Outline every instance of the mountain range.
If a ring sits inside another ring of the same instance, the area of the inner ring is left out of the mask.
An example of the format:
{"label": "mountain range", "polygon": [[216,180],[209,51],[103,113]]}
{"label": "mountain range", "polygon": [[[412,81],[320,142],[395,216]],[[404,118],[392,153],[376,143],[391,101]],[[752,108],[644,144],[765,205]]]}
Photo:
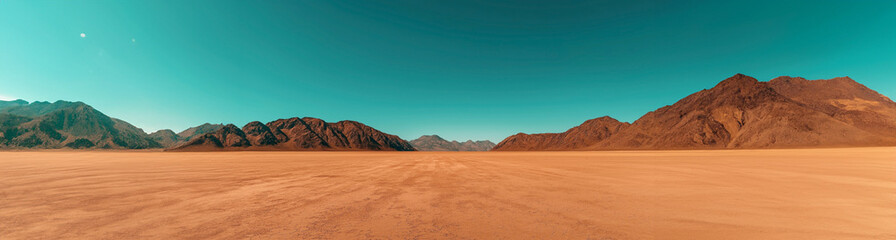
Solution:
{"label": "mountain range", "polygon": [[213,132],[198,135],[184,143],[169,149],[175,151],[205,151],[228,150],[372,150],[395,151],[412,151],[416,150],[408,142],[394,135],[387,134],[355,121],[342,121],[334,123],[329,123],[317,118],[306,117],[300,118],[279,119],[265,124],[257,121],[251,122],[240,128],[232,124],[227,124]]}
{"label": "mountain range", "polygon": [[147,134],[141,129],[121,120],[109,117],[85,103],[63,101],[30,103],[23,100],[0,101],[0,149],[57,149],[62,148],[83,149],[136,149],[165,148],[176,151],[253,150],[387,150],[410,151],[415,150],[408,142],[394,135],[386,134],[356,121],[342,121],[335,123],[328,123],[316,118],[294,118],[272,121],[266,125],[259,122],[251,122],[241,129],[231,124],[204,124],[187,129],[179,133],[166,129]]}
{"label": "mountain range", "polygon": [[544,150],[665,149],[771,148],[871,146],[887,146],[896,145],[896,102],[846,77],[827,80],[809,80],[791,77],[779,77],[765,83],[743,74],[737,74],[721,82],[711,89],[706,89],[690,95],[673,104],[648,113],[631,124],[623,123],[609,117],[590,120],[563,133],[533,134],[516,134],[505,139],[495,147],[493,151]]}
{"label": "mountain range", "polygon": [[437,135],[424,135],[416,139],[409,142],[414,148],[420,151],[487,151],[496,145],[488,140],[484,140],[476,141],[468,140],[464,142],[450,141],[444,139]]}
{"label": "mountain range", "polygon": [[796,148],[809,147],[896,146],[896,102],[848,77],[819,80],[782,76],[764,83],[743,74],[737,74],[722,81],[712,88],[699,91],[672,104],[647,113],[632,123],[621,122],[608,116],[592,119],[561,133],[518,134],[508,137],[496,145],[489,141],[448,141],[436,135],[426,135],[410,142],[355,121],[328,122],[312,117],[280,119],[266,123],[251,122],[240,128],[232,124],[204,124],[176,133],[168,128],[150,134],[122,120],[110,117],[82,102],[58,101],[54,102],[0,101],[0,149],[45,149],[68,148],[125,149],[165,148],[174,151],[263,150],[306,150],[485,151],[656,149]]}
{"label": "mountain range", "polygon": [[29,102],[22,100],[14,101],[0,101],[0,149],[54,148],[93,148],[116,149],[133,149],[162,148],[161,144],[148,138],[147,134],[140,129],[124,121],[107,116],[88,105],[80,102],[57,101],[52,103],[48,102]]}

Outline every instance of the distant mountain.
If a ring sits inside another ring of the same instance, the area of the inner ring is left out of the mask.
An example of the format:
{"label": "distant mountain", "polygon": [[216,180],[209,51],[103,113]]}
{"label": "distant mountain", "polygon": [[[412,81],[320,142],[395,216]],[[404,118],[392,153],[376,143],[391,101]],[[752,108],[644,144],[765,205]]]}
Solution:
{"label": "distant mountain", "polygon": [[109,117],[88,105],[81,102],[69,102],[65,101],[28,103],[21,100],[15,101],[0,101],[0,144],[0,148],[11,149],[36,148],[96,148],[129,149],[160,148],[160,144],[150,139],[146,133],[130,124],[121,120]]}
{"label": "distant mountain", "polygon": [[477,141],[468,140],[464,142],[452,141],[448,141],[436,135],[424,135],[419,138],[409,142],[414,148],[420,151],[487,151],[496,145],[492,142],[487,140]]}
{"label": "distant mountain", "polygon": [[164,129],[148,134],[149,138],[159,143],[161,146],[166,148],[174,146],[182,142],[182,138],[170,129]]}
{"label": "distant mountain", "polygon": [[241,129],[232,124],[226,125],[213,132],[196,136],[185,143],[170,149],[177,151],[206,151],[229,150],[376,150],[399,151],[411,151],[415,150],[408,142],[394,135],[387,134],[355,121],[342,121],[334,123],[329,123],[317,118],[297,118],[281,119],[264,124],[256,121],[246,125]]}
{"label": "distant mountain", "polygon": [[713,88],[698,92],[684,98],[672,105],[666,106],[646,114],[629,126],[605,138],[598,137],[592,138],[583,146],[570,144],[568,140],[558,140],[554,134],[536,138],[519,135],[511,136],[500,143],[494,150],[591,150],[614,149],[701,149],[724,148],[770,148],[860,146],[879,146],[896,145],[896,117],[896,108],[891,100],[847,78],[809,81],[801,78],[780,77],[770,82],[760,82],[749,76],[738,74],[721,82]]}
{"label": "distant mountain", "polygon": [[215,124],[205,123],[195,127],[189,128],[177,134],[182,141],[187,141],[197,136],[206,134],[214,132],[220,129],[225,126],[222,124]]}
{"label": "distant mountain", "polygon": [[630,123],[621,122],[608,116],[601,117],[589,120],[578,126],[572,128],[562,133],[551,133],[531,134],[519,133],[505,139],[492,149],[498,151],[504,150],[517,151],[535,151],[564,150],[577,149],[593,145],[615,134],[628,127]]}
{"label": "distant mountain", "polygon": [[0,110],[10,107],[26,105],[30,104],[27,101],[20,99],[17,100],[11,101],[6,101],[0,100]]}
{"label": "distant mountain", "polygon": [[149,138],[159,143],[165,148],[169,148],[177,146],[187,142],[195,137],[214,132],[226,126],[222,124],[215,124],[205,123],[198,126],[189,128],[179,133],[176,133],[169,129],[163,129],[149,134]]}

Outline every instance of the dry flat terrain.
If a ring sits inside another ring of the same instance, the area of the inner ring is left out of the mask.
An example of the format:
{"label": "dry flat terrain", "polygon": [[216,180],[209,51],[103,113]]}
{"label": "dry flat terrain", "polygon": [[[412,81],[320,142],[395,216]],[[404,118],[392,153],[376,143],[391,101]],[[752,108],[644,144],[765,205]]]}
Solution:
{"label": "dry flat terrain", "polygon": [[48,239],[71,238],[98,239],[203,239],[673,239],[896,239],[896,148],[858,148],[850,149],[669,151],[593,152],[501,152],[467,153],[433,152],[227,152],[198,153],[138,152],[0,152],[0,239]]}

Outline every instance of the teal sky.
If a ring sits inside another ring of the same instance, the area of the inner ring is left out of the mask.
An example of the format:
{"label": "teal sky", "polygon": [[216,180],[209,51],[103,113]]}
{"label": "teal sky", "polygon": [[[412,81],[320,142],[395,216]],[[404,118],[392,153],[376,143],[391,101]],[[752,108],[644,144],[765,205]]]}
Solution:
{"label": "teal sky", "polygon": [[896,96],[896,1],[493,1],[475,0],[429,1],[155,1],[4,0],[0,2],[0,99],[84,101],[107,114],[127,121],[149,132],[165,128],[177,131],[206,122],[244,124],[253,120],[267,121],[296,116],[312,116],[333,122],[350,118],[411,141],[423,134],[438,134],[449,140],[488,139],[496,142],[518,132],[559,132],[592,118],[608,115],[626,122],[699,90],[709,87],[738,72],[766,81],[781,74],[816,79],[847,76],[892,98]]}

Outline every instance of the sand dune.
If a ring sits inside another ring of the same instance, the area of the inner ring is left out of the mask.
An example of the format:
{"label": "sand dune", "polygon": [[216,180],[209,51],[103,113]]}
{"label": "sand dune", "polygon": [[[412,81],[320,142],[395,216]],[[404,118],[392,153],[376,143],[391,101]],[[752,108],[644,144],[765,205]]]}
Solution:
{"label": "sand dune", "polygon": [[851,149],[670,151],[586,152],[490,152],[468,153],[430,152],[210,152],[196,153],[142,152],[0,152],[0,239],[47,239],[70,238],[97,239],[251,239],[689,239],[896,239],[896,148],[855,148]]}

